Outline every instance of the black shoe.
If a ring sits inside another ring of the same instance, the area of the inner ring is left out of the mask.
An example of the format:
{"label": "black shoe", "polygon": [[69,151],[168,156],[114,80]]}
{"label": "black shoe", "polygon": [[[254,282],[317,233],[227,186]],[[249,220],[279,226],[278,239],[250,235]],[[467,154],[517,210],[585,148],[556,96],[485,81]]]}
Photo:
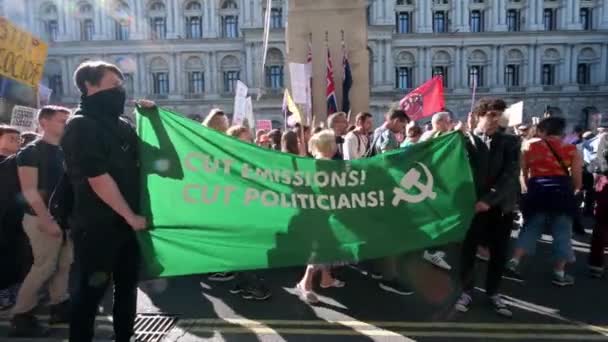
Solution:
{"label": "black shoe", "polygon": [[464,292],[463,292],[457,301],[454,307],[456,310],[463,313],[468,312],[472,304],[472,298],[468,293]]}
{"label": "black shoe", "polygon": [[9,334],[10,337],[37,338],[48,336],[49,330],[40,325],[40,324],[36,318],[32,313],[25,313],[23,314],[18,314],[13,317],[11,321],[11,328]]}
{"label": "black shoe", "polygon": [[230,293],[241,296],[241,298],[248,300],[252,300],[261,301],[269,299],[271,297],[271,293],[265,286],[261,285],[252,285],[236,284],[230,291]]}
{"label": "black shoe", "polygon": [[512,312],[504,302],[501,297],[500,295],[496,295],[489,297],[491,305],[493,306],[495,312],[500,315],[506,317],[512,317]]}
{"label": "black shoe", "polygon": [[603,267],[589,266],[589,276],[595,279],[602,279],[604,276],[604,269]]}
{"label": "black shoe", "polygon": [[414,294],[414,291],[410,288],[404,285],[403,285],[396,281],[392,280],[383,280],[379,282],[379,287],[385,291],[405,296]]}
{"label": "black shoe", "polygon": [[64,302],[50,306],[50,314],[49,323],[50,325],[59,324],[68,324],[70,315],[70,300],[63,301]]}
{"label": "black shoe", "polygon": [[216,273],[212,274],[207,278],[211,281],[220,282],[226,282],[234,279],[236,275],[232,272],[223,272],[221,273]]}
{"label": "black shoe", "polygon": [[513,281],[520,283],[524,283],[524,279],[520,272],[517,269],[517,268],[511,265],[508,265],[505,270],[502,276],[505,279]]}

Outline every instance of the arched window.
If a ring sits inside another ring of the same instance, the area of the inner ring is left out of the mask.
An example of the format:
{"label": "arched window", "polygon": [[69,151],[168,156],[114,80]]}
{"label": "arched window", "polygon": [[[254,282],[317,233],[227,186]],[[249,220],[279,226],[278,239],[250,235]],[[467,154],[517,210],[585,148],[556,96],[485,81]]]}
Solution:
{"label": "arched window", "polygon": [[469,87],[485,87],[485,76],[486,72],[485,67],[487,64],[487,56],[483,51],[479,50],[475,50],[469,55],[469,60],[468,81]]}
{"label": "arched window", "polygon": [[152,82],[152,94],[159,96],[166,96],[170,92],[169,79],[169,68],[168,64],[165,59],[159,57],[155,57],[150,63],[150,74]]}
{"label": "arched window", "polygon": [[433,55],[432,62],[432,76],[441,76],[443,80],[443,84],[445,88],[448,88],[448,84],[449,67],[451,63],[451,58],[449,53],[445,51],[438,51]]}
{"label": "arched window", "polygon": [[239,13],[237,4],[232,0],[227,0],[222,4],[220,13],[221,17],[221,32],[223,38],[239,38],[239,27],[238,23]]}
{"label": "arched window", "polygon": [[224,93],[234,93],[237,81],[240,79],[240,62],[236,57],[232,56],[227,56],[222,59],[221,64],[221,69],[223,76],[223,89]]}
{"label": "arched window", "polygon": [[395,61],[396,66],[395,69],[395,89],[405,90],[413,88],[414,81],[413,73],[415,62],[415,58],[410,52],[402,51],[396,56]]}
{"label": "arched window", "polygon": [[590,85],[592,82],[592,77],[594,64],[598,62],[598,58],[594,50],[590,48],[585,48],[580,51],[578,56],[577,73],[577,83],[580,85]]}
{"label": "arched window", "polygon": [[187,89],[189,94],[203,94],[205,90],[205,80],[204,67],[201,58],[197,57],[189,57],[185,64],[186,73],[187,75],[188,85]]}
{"label": "arched window", "polygon": [[44,72],[44,80],[48,88],[52,90],[51,97],[51,102],[59,102],[64,94],[62,72],[61,66],[59,62],[54,60],[48,60],[45,65]]}
{"label": "arched window", "polygon": [[186,37],[189,39],[198,39],[202,38],[203,32],[203,15],[202,6],[199,1],[192,1],[187,3],[185,9]]}
{"label": "arched window", "polygon": [[94,24],[94,16],[93,9],[92,5],[86,3],[82,3],[78,8],[78,18],[80,22],[80,40],[85,41],[89,41],[93,39],[94,31],[95,31]]}
{"label": "arched window", "polygon": [[44,4],[40,10],[43,28],[47,41],[52,42],[56,42],[59,32],[58,16],[57,7],[53,4]]}
{"label": "arched window", "polygon": [[127,4],[123,2],[117,2],[115,7],[113,16],[115,23],[115,40],[128,40],[130,32],[129,27],[131,23],[131,19],[130,10]]}
{"label": "arched window", "polygon": [[512,49],[506,54],[505,59],[504,82],[506,87],[517,87],[521,86],[521,82],[523,69],[524,56],[522,52],[516,49]]}
{"label": "arched window", "polygon": [[542,85],[547,86],[553,86],[557,84],[557,69],[559,65],[560,61],[560,55],[558,51],[552,48],[545,50],[542,60],[541,79]]}
{"label": "arched window", "polygon": [[167,14],[165,5],[161,2],[155,2],[150,5],[149,13],[150,23],[150,39],[154,40],[158,40],[165,39],[167,30],[166,19]]}
{"label": "arched window", "polygon": [[266,80],[266,87],[275,90],[284,88],[284,63],[283,56],[281,51],[275,48],[271,48],[268,52],[268,56],[267,65],[265,68]]}

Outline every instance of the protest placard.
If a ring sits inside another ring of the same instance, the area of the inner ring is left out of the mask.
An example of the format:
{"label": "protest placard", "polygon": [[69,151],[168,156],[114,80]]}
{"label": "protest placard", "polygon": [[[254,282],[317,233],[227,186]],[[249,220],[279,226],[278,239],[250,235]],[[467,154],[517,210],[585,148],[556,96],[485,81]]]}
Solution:
{"label": "protest placard", "polygon": [[11,118],[10,125],[16,128],[22,132],[35,131],[37,127],[36,117],[37,109],[23,106],[14,106],[12,112]]}
{"label": "protest placard", "polygon": [[28,32],[20,29],[4,17],[0,17],[0,75],[7,77],[36,88],[42,78],[45,60],[46,60],[48,47],[46,43],[33,36]]}

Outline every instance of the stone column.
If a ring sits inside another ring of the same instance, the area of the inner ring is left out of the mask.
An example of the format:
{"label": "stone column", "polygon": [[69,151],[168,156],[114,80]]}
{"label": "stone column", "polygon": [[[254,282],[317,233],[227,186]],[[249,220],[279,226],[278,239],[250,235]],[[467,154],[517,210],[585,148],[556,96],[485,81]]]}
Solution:
{"label": "stone column", "polygon": [[505,4],[507,0],[497,0],[498,2],[497,6],[493,7],[498,11],[497,17],[497,21],[495,24],[495,30],[498,31],[507,31],[508,29],[507,25],[506,24],[506,4]]}
{"label": "stone column", "polygon": [[600,22],[599,29],[608,29],[608,1],[603,1],[600,11],[601,11]]}
{"label": "stone column", "polygon": [[[253,86],[253,60],[252,49],[253,43],[247,43],[246,46],[246,51],[245,55],[246,63],[246,82],[249,86]],[[285,70],[289,70],[286,67]]]}
{"label": "stone column", "polygon": [[416,71],[417,71],[417,75],[416,80],[418,84],[420,84],[425,81],[425,73],[424,75],[425,69],[425,58],[424,49],[422,48],[418,48],[417,51],[418,56],[416,56],[416,64],[418,67]]}
{"label": "stone column", "polygon": [[71,91],[72,87],[70,86],[72,82],[70,82],[72,79],[70,71],[68,67],[68,57],[64,57],[60,59],[62,76],[62,84],[63,92],[64,92],[63,96],[69,96],[73,94],[73,91]]}
{"label": "stone column", "polygon": [[180,10],[180,6],[178,5],[177,0],[170,0],[166,6],[167,14],[167,39],[176,39],[179,31],[177,27],[177,23]]}
{"label": "stone column", "polygon": [[544,29],[544,24],[543,20],[544,16],[544,0],[536,0],[537,10],[536,8],[537,22],[539,29],[540,30]]}
{"label": "stone column", "polygon": [[[497,50],[498,66],[497,75],[498,79],[498,83],[497,87],[500,88],[504,89],[506,87],[505,84],[505,77],[504,79],[505,71],[505,49],[501,46],[497,46]],[[521,74],[522,70],[520,70]]]}
{"label": "stone column", "polygon": [[582,29],[582,24],[580,21],[580,0],[569,0],[566,7],[567,11],[565,16],[568,19],[564,23],[565,28],[569,30],[578,30]]}
{"label": "stone column", "polygon": [[387,39],[386,44],[386,57],[387,79],[387,83],[395,84],[394,83],[394,77],[395,73],[394,58],[392,52],[392,41]]}
{"label": "stone column", "polygon": [[421,4],[421,9],[420,9],[422,20],[421,19],[422,26],[419,27],[420,31],[418,32],[423,33],[427,33],[432,32],[432,1],[423,1]]}
{"label": "stone column", "polygon": [[451,87],[456,89],[461,87],[462,66],[461,59],[462,59],[461,54],[462,47],[459,47],[455,49],[455,56],[451,58],[453,59],[451,60],[453,67],[454,65],[454,70],[452,74],[451,80],[449,79],[452,85],[453,86]]}
{"label": "stone column", "polygon": [[176,76],[175,74],[176,80],[176,92],[181,98],[185,92],[185,88],[184,86],[187,79],[187,78],[183,71],[183,59],[180,53],[175,53],[176,65]]}
{"label": "stone column", "polygon": [[423,78],[419,80],[420,84],[423,82],[425,82],[429,79],[430,79],[432,74],[431,63],[432,62],[431,55],[430,47],[425,47],[424,50],[424,73]]}
{"label": "stone column", "polygon": [[603,90],[608,90],[608,43],[602,44],[601,51],[600,68],[598,77],[596,78],[600,84],[600,88]]}
{"label": "stone column", "polygon": [[562,66],[559,75],[559,79],[557,83],[563,85],[570,84],[571,82],[570,75],[571,77],[571,67],[572,53],[570,48],[567,45],[564,50],[565,53],[558,66]]}
{"label": "stone column", "polygon": [[212,63],[211,61],[212,69],[212,74],[210,78],[212,81],[212,93],[214,94],[218,94],[220,89],[219,82],[220,78],[221,79],[218,62],[217,53],[213,52],[211,52],[211,57]]}
{"label": "stone column", "polygon": [[531,44],[528,49],[528,53],[527,68],[526,72],[527,74],[527,86],[530,87],[534,85],[535,83],[535,75],[537,71],[535,69],[536,61],[535,56],[535,52],[536,46]]}

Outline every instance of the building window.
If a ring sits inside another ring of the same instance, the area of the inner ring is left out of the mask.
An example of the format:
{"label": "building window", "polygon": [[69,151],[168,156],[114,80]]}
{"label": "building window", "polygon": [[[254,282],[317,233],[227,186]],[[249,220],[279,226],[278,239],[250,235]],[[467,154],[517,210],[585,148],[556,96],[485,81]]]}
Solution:
{"label": "building window", "polygon": [[152,23],[151,22],[152,32],[151,39],[154,40],[158,40],[165,39],[166,37],[166,21],[164,17],[157,17],[151,19]]}
{"label": "building window", "polygon": [[89,41],[93,39],[94,28],[94,24],[92,19],[86,19],[82,21],[81,22],[81,40],[84,41]]}
{"label": "building window", "polygon": [[168,73],[166,72],[155,72],[152,74],[153,84],[153,93],[156,95],[165,95],[169,93],[169,80]]}
{"label": "building window", "polygon": [[444,87],[447,88],[448,84],[448,67],[446,66],[436,66],[432,68],[433,72],[433,75],[431,76],[441,76],[442,78],[442,82]]}
{"label": "building window", "polygon": [[198,16],[192,16],[186,18],[186,37],[189,39],[197,39],[202,38],[202,17]]}
{"label": "building window", "polygon": [[397,33],[411,33],[412,31],[412,19],[411,21],[412,16],[411,16],[410,12],[399,12],[397,13],[396,14],[396,29]]}
{"label": "building window", "polygon": [[202,94],[204,91],[204,73],[199,71],[188,72],[188,92],[192,94]]}
{"label": "building window", "polygon": [[580,11],[580,21],[582,25],[583,30],[591,30],[592,28],[592,9],[590,8],[581,8]]}
{"label": "building window", "polygon": [[505,68],[505,76],[504,74],[505,81],[505,85],[508,87],[516,87],[520,86],[519,77],[519,65],[507,65]]}
{"label": "building window", "polygon": [[59,100],[63,94],[63,89],[62,76],[60,75],[51,75],[53,76],[49,76],[48,81],[49,87],[52,91],[52,92],[51,96],[55,99]]}
{"label": "building window", "polygon": [[283,27],[283,21],[282,8],[272,8],[271,11],[271,19],[270,24],[272,29],[278,29]]}
{"label": "building window", "polygon": [[225,38],[237,38],[238,36],[238,16],[230,15],[222,17],[222,36]]}
{"label": "building window", "polygon": [[471,32],[484,32],[484,12],[479,10],[474,10],[470,12],[470,22]]}
{"label": "building window", "polygon": [[557,9],[547,8],[545,9],[544,10],[544,25],[545,31],[553,31],[557,29],[557,14],[556,16]]}
{"label": "building window", "polygon": [[395,88],[402,90],[411,89],[413,84],[412,79],[412,69],[408,67],[397,67],[396,70],[396,81]]}
{"label": "building window", "polygon": [[591,82],[591,69],[589,64],[585,63],[579,63],[577,69],[577,83],[583,85],[589,85]]}
{"label": "building window", "polygon": [[544,64],[542,67],[542,85],[549,86],[551,86],[555,84],[555,65],[551,64]]}
{"label": "building window", "polygon": [[484,87],[484,76],[483,74],[484,70],[483,66],[470,66],[469,69],[469,79],[468,81],[469,87],[473,87],[474,85],[477,87]]}
{"label": "building window", "polygon": [[266,84],[268,88],[275,89],[279,89],[283,88],[284,81],[284,77],[283,66],[270,66],[266,68]]}
{"label": "building window", "polygon": [[520,31],[521,27],[520,22],[520,11],[515,9],[509,9],[507,12],[507,19],[506,17],[508,31],[513,32],[515,32]]}
{"label": "building window", "polygon": [[128,96],[130,96],[132,97],[134,93],[134,79],[133,74],[129,73],[127,73],[123,74],[124,77],[123,84]]}
{"label": "building window", "polygon": [[443,33],[448,31],[447,28],[447,13],[443,11],[435,11],[433,17],[433,32],[439,33]]}
{"label": "building window", "polygon": [[115,24],[116,36],[116,40],[124,41],[129,39],[129,27],[128,23],[121,22],[116,20]]}
{"label": "building window", "polygon": [[54,42],[57,40],[59,27],[58,24],[57,20],[50,20],[45,22],[45,29],[48,39],[50,42]]}
{"label": "building window", "polygon": [[225,71],[223,76],[224,78],[224,92],[227,93],[233,93],[235,89],[237,81],[239,80],[239,74],[241,74],[237,71]]}

